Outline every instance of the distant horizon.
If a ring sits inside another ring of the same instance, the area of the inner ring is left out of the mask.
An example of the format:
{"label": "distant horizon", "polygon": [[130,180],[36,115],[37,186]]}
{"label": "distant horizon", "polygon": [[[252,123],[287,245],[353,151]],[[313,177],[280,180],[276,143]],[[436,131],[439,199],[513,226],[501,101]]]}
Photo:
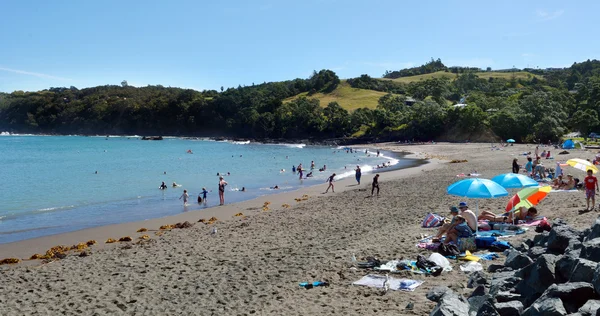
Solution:
{"label": "distant horizon", "polygon": [[313,70],[331,69],[341,78],[351,78],[365,74],[377,78],[390,71],[419,66],[433,58],[440,58],[446,65],[497,69],[524,68],[565,68],[576,62],[600,58],[600,41],[593,40],[600,25],[595,13],[600,11],[600,2],[587,0],[571,3],[557,0],[537,1],[482,2],[474,0],[444,1],[433,3],[386,0],[367,2],[358,0],[254,1],[230,0],[219,2],[184,0],[161,2],[107,0],[102,2],[67,0],[57,3],[38,0],[25,1],[6,1],[0,4],[1,12],[11,12],[0,19],[0,41],[5,44],[0,52],[0,92],[38,91],[54,87],[71,87],[83,88],[109,84],[118,84],[123,80],[136,87],[158,85],[203,90],[218,90],[222,87],[250,86],[259,83],[309,77]]}
{"label": "distant horizon", "polygon": [[[212,89],[203,89],[199,90],[192,88],[173,86],[168,86],[159,83],[155,84],[148,84],[139,86],[130,83],[124,78],[121,82],[115,83],[109,83],[92,86],[78,87],[74,85],[64,86],[55,86],[49,87],[39,90],[24,90],[0,91],[0,93],[7,93],[9,94],[17,91],[30,92],[34,92],[43,91],[55,88],[69,88],[72,86],[80,90],[83,89],[92,88],[100,86],[120,86],[123,81],[127,81],[127,85],[136,88],[141,88],[151,86],[162,86],[168,88],[172,88],[189,89],[201,92],[204,91],[214,90],[220,92],[220,87]],[[585,60],[573,62],[569,66],[561,67],[538,67],[534,68],[530,67],[521,68],[517,67],[503,68],[496,69],[492,68],[491,71],[507,71],[511,70],[524,71],[527,69],[546,70],[553,69],[563,69],[571,67],[575,63],[580,63],[589,60],[596,60],[596,58],[590,58]],[[299,79],[306,79],[311,76],[304,78],[298,77],[272,81],[268,81],[254,82],[250,85],[240,84],[236,86],[231,86],[227,87],[223,86],[224,90],[232,88],[234,89],[240,86],[245,87],[272,82],[278,82]],[[387,69],[390,70],[400,70],[419,66],[425,64],[425,62],[419,65],[397,69]],[[340,78],[342,81],[350,78],[355,78],[365,74],[364,73],[346,78]],[[454,67],[468,67],[470,66],[450,65],[445,65],[449,68]],[[473,68],[478,68],[485,73],[487,67],[470,67]],[[383,74],[376,76],[366,74],[373,78],[383,78]],[[445,61],[441,60],[442,64]],[[314,69],[317,71],[321,69]]]}

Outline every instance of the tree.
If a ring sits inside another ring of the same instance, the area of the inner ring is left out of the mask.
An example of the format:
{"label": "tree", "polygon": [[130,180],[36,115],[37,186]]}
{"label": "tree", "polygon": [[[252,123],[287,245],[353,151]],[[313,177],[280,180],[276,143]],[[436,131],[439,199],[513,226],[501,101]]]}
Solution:
{"label": "tree", "polygon": [[345,136],[347,130],[349,126],[349,121],[350,117],[347,110],[343,109],[337,102],[331,102],[323,109],[323,113],[325,117],[325,126],[324,131],[328,132],[332,137]]}
{"label": "tree", "polygon": [[586,109],[584,110],[580,110],[574,113],[571,119],[571,126],[576,130],[582,133],[586,137],[592,132],[594,128],[598,126],[600,122],[598,118],[598,112],[592,109]]}
{"label": "tree", "polygon": [[127,87],[128,86],[128,82],[125,80],[124,79],[121,83],[122,88],[123,87]]}

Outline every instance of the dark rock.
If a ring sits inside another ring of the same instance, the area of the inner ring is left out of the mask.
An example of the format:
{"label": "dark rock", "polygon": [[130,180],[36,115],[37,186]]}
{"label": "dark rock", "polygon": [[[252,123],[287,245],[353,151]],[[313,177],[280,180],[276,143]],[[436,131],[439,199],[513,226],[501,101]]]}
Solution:
{"label": "dark rock", "polygon": [[469,310],[469,315],[476,315],[482,305],[488,302],[492,303],[492,297],[488,295],[484,295],[482,296],[473,296],[468,298]]}
{"label": "dark rock", "polygon": [[600,215],[595,221],[595,222],[592,226],[590,231],[588,235],[586,236],[584,241],[586,241],[594,239],[600,237]]}
{"label": "dark rock", "polygon": [[477,313],[476,316],[500,316],[494,307],[493,303],[486,301],[480,308]]}
{"label": "dark rock", "polygon": [[463,316],[469,314],[469,306],[466,300],[461,296],[450,290],[448,290],[443,294],[439,300],[437,305],[430,314],[430,316]]}
{"label": "dark rock", "polygon": [[529,249],[528,254],[529,257],[535,260],[537,258],[541,255],[547,252],[546,249],[546,248],[540,246],[536,246]]}
{"label": "dark rock", "polygon": [[479,296],[483,296],[487,294],[487,290],[485,286],[484,285],[480,285],[475,288],[475,289],[469,297],[469,298]]}
{"label": "dark rock", "polygon": [[448,287],[444,286],[437,286],[431,289],[430,289],[428,293],[426,294],[426,298],[434,302],[439,302],[440,299],[446,292],[451,291]]}
{"label": "dark rock", "polygon": [[527,306],[537,299],[547,288],[555,282],[555,266],[558,256],[548,254],[544,254],[538,258],[534,264],[522,270],[519,276],[523,279],[517,286],[517,292],[521,294],[524,298],[524,304]]}
{"label": "dark rock", "polygon": [[516,248],[517,250],[524,253],[528,251],[530,249],[529,245],[524,242],[523,242],[517,247]]}
{"label": "dark rock", "polygon": [[527,239],[523,242],[530,248],[534,246],[534,242],[533,240],[529,238],[530,239]]}
{"label": "dark rock", "polygon": [[596,262],[600,262],[600,237],[598,238],[594,238],[594,239],[583,242],[580,256],[585,259],[588,259]]}
{"label": "dark rock", "polygon": [[514,291],[515,287],[523,281],[520,277],[510,276],[512,277],[498,278],[492,278],[491,283],[490,289],[489,291],[490,295],[494,296],[498,293],[503,292],[509,292]]}
{"label": "dark rock", "polygon": [[534,262],[533,261],[533,260],[527,256],[518,251],[514,249],[512,249],[508,251],[507,257],[505,261],[505,266],[508,267],[515,269],[520,269],[529,265]]}
{"label": "dark rock", "polygon": [[548,240],[549,236],[549,232],[543,232],[543,233],[535,235],[533,240],[534,242],[534,246],[545,246]]}
{"label": "dark rock", "polygon": [[496,303],[494,306],[497,312],[502,316],[507,316],[520,315],[523,311],[524,306],[523,305],[520,301],[509,301],[511,302],[501,303]]}
{"label": "dark rock", "polygon": [[508,302],[521,299],[521,295],[508,292],[500,292],[495,295],[495,297],[496,301],[501,303],[506,302]]}
{"label": "dark rock", "polygon": [[479,285],[484,285],[488,284],[488,282],[485,273],[482,271],[478,271],[471,273],[467,284],[467,288],[473,288],[478,286]]}
{"label": "dark rock", "polygon": [[560,218],[557,218],[552,221],[551,226],[554,230],[555,227],[565,226],[568,226],[568,223],[564,220]]}
{"label": "dark rock", "polygon": [[590,283],[582,282],[570,282],[568,283],[551,285],[534,304],[539,302],[540,303],[549,298],[560,298],[565,309],[568,313],[575,313],[590,299],[594,298],[594,288]]}
{"label": "dark rock", "polygon": [[571,272],[573,269],[578,258],[570,254],[562,257],[556,262],[555,267],[555,274],[556,282],[561,283],[568,282]]}
{"label": "dark rock", "polygon": [[567,314],[562,302],[559,298],[552,298],[546,297],[543,301],[535,302],[520,315],[525,316],[563,316]]}
{"label": "dark rock", "polygon": [[560,225],[556,226],[554,224],[548,238],[547,245],[548,250],[562,254],[567,248],[571,244],[575,244],[580,243],[579,238],[580,232],[574,229],[567,225]]}
{"label": "dark rock", "polygon": [[592,280],[592,283],[595,289],[596,293],[600,293],[600,263],[596,268],[594,274],[594,276]]}
{"label": "dark rock", "polygon": [[578,258],[575,263],[571,271],[569,282],[589,282],[593,279],[595,270],[598,265],[598,263],[591,261],[586,259]]}
{"label": "dark rock", "polygon": [[504,265],[496,264],[490,264],[487,269],[487,271],[492,273],[496,272],[505,268]]}
{"label": "dark rock", "polygon": [[593,316],[597,315],[598,312],[600,312],[600,300],[588,300],[577,312],[583,316]]}
{"label": "dark rock", "polygon": [[174,226],[174,228],[181,229],[190,228],[194,226],[194,225],[187,221],[186,221],[182,223],[176,223]]}
{"label": "dark rock", "polygon": [[586,237],[591,234],[592,231],[591,228],[586,228],[585,230],[581,231],[580,230],[580,235],[579,239],[581,242],[585,241]]}

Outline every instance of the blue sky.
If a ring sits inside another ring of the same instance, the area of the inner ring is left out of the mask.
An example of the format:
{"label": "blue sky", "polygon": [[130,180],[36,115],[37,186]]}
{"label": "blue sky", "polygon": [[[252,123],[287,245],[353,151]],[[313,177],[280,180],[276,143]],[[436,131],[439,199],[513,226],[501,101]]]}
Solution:
{"label": "blue sky", "polygon": [[108,0],[98,1],[64,0],[60,1],[2,0],[0,4],[0,92],[43,90],[50,87],[75,86],[79,88],[109,84],[118,84],[124,79],[134,86],[153,84],[191,88],[199,90],[308,77],[312,71],[327,68],[335,71],[342,79],[366,74],[379,78],[384,72],[422,64],[432,58],[441,58],[446,65],[489,67],[496,69],[515,67],[564,67],[580,61],[600,58],[599,21],[600,1],[499,1],[297,0],[152,1],[124,1]]}

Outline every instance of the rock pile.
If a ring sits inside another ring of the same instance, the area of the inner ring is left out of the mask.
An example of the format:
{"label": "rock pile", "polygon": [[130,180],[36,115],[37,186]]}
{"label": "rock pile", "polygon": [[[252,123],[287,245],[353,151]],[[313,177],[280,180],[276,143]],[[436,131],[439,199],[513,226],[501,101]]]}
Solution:
{"label": "rock pile", "polygon": [[427,294],[427,298],[438,303],[430,315],[435,316],[447,315],[492,316],[518,315],[531,316],[545,315],[560,316],[564,315],[593,316],[600,316],[600,216],[589,230],[579,231],[571,227],[565,221],[558,219],[553,221],[551,230],[537,235],[532,239],[528,239],[517,248],[505,251],[506,259],[504,265],[490,265],[487,273],[481,272],[471,273],[468,283],[468,288],[475,288],[474,292],[467,299],[445,287],[435,287]]}

